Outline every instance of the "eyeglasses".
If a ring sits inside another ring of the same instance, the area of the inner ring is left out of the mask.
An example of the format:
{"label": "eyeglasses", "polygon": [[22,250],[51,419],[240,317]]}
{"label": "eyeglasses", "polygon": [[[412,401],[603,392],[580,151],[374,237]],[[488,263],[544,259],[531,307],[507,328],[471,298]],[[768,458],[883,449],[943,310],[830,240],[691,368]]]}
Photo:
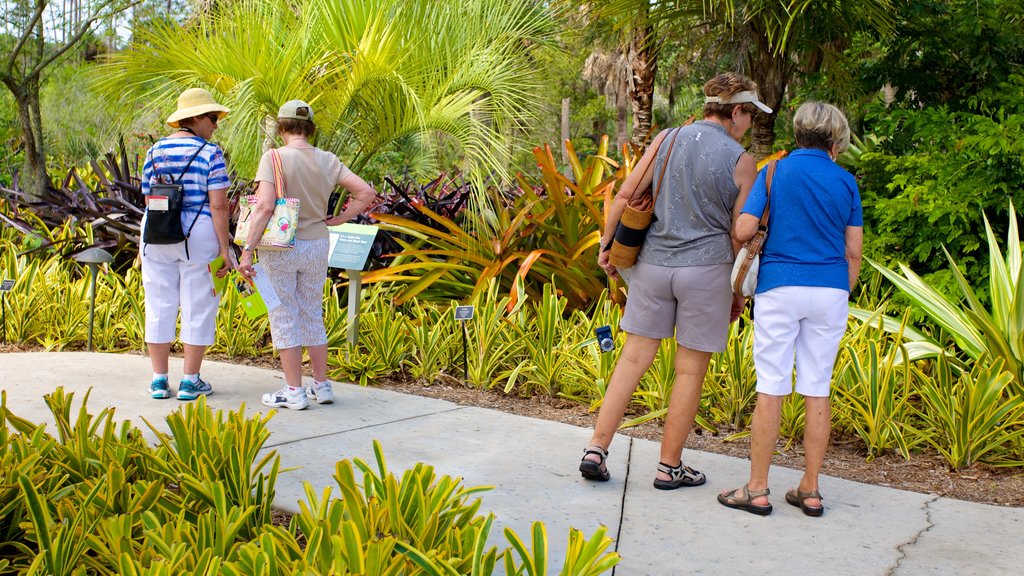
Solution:
{"label": "eyeglasses", "polygon": [[206,118],[210,120],[212,124],[217,125],[219,118],[220,117],[216,114],[210,113],[212,114],[208,114],[202,115]]}

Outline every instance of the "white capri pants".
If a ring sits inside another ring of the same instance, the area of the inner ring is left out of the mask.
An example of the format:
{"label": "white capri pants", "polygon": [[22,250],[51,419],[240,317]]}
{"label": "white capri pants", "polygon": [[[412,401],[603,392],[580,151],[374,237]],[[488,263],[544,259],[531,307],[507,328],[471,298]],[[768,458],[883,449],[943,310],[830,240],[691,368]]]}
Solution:
{"label": "white capri pants", "polygon": [[793,391],[794,356],[796,373],[796,393],[812,397],[828,397],[833,369],[840,342],[846,330],[849,292],[834,288],[797,286],[783,286],[755,295],[754,322],[754,358],[757,381],[756,392],[777,396],[785,396]]}
{"label": "white capri pants", "polygon": [[272,342],[276,349],[285,349],[303,346],[317,346],[327,344],[327,338],[323,318],[323,288],[327,278],[329,239],[296,240],[294,249],[284,251],[259,250],[259,261],[282,303],[269,313]]}
{"label": "white capri pants", "polygon": [[214,344],[216,329],[216,317],[219,306],[219,297],[215,294],[208,266],[221,252],[211,218],[202,215],[193,227],[188,240],[188,259],[185,250],[185,242],[167,245],[151,245],[141,242],[142,280],[144,289],[146,318],[145,339],[147,343],[158,344],[171,343],[175,338],[179,307],[181,311],[181,326],[180,339],[185,345],[208,346]]}

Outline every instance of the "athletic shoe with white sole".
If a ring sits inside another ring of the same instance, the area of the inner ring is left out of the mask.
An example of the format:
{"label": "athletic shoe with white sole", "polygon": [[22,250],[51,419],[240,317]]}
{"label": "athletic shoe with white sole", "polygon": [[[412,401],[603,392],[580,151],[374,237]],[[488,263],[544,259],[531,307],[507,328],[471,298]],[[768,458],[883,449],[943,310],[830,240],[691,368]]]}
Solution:
{"label": "athletic shoe with white sole", "polygon": [[266,406],[276,408],[284,407],[294,410],[304,410],[310,405],[305,392],[301,387],[293,391],[286,386],[281,389],[271,393],[262,395],[262,403]]}
{"label": "athletic shoe with white sole", "polygon": [[200,396],[204,396],[212,394],[212,388],[210,384],[199,377],[196,382],[183,378],[180,382],[177,397],[178,400],[189,401],[194,400]]}
{"label": "athletic shoe with white sole", "polygon": [[306,393],[307,398],[315,400],[319,404],[331,404],[334,400],[334,396],[331,382],[315,383],[309,386]]}
{"label": "athletic shoe with white sole", "polygon": [[159,378],[152,381],[148,388],[148,391],[152,399],[165,399],[170,397],[169,383],[167,378]]}

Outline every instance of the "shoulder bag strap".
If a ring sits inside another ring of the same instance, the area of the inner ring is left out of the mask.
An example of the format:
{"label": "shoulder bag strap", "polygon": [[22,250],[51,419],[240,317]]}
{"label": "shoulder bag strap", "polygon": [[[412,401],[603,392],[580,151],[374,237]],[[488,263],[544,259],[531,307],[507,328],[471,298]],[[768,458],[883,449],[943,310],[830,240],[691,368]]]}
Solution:
{"label": "shoulder bag strap", "polygon": [[759,223],[758,228],[762,230],[766,230],[769,217],[770,195],[771,187],[775,170],[778,160],[771,160],[767,166],[766,183],[766,203],[765,208]]}
{"label": "shoulder bag strap", "polygon": [[653,210],[653,204],[656,200],[660,189],[661,183],[668,165],[674,146],[675,140],[681,130],[681,127],[675,129],[672,135],[663,165],[658,178],[657,184],[653,187],[652,198],[652,212]]}
{"label": "shoulder bag strap", "polygon": [[[209,195],[208,182],[207,187],[206,195],[202,204],[201,203],[191,224],[185,234],[185,247],[186,259],[189,259],[188,240],[193,229],[201,213],[203,208],[209,201]],[[208,143],[204,140],[201,146],[190,159],[181,173],[175,181],[175,184],[179,182],[195,159]]]}
{"label": "shoulder bag strap", "polygon": [[196,152],[192,156],[177,178],[172,183],[178,183],[187,171],[195,159],[205,147],[208,143],[204,140],[202,144]]}
{"label": "shoulder bag strap", "polygon": [[274,176],[274,182],[276,195],[278,199],[283,199],[285,196],[285,185],[282,162],[281,161],[280,155],[277,149],[272,149],[271,152],[272,167]]}

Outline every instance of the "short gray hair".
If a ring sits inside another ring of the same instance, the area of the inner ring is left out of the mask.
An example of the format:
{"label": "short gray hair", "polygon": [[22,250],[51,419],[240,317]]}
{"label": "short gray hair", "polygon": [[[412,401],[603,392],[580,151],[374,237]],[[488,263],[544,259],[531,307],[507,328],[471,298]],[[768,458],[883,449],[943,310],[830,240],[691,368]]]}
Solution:
{"label": "short gray hair", "polygon": [[799,146],[805,148],[815,148],[830,152],[833,145],[838,144],[838,153],[844,152],[848,147],[850,140],[850,130],[848,122],[844,114],[836,106],[822,102],[809,101],[800,106],[793,117],[794,135]]}

